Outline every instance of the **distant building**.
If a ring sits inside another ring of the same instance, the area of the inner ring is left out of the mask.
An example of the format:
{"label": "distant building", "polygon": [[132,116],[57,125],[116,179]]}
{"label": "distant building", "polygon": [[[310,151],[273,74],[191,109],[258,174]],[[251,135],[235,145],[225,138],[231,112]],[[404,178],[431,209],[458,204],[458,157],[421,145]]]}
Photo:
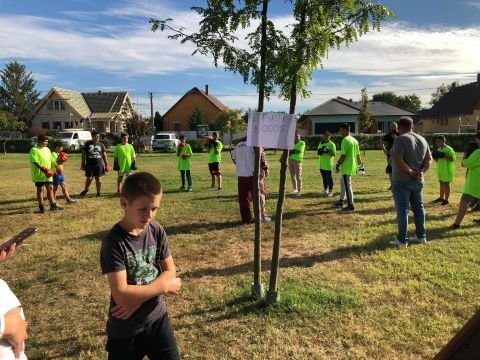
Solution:
{"label": "distant building", "polygon": [[205,92],[195,87],[190,90],[181,97],[163,116],[163,127],[165,131],[174,131],[178,132],[190,130],[189,120],[196,107],[202,112],[205,124],[210,124],[214,122],[221,113],[228,108],[219,100],[215,97],[209,94],[208,84],[205,86]]}
{"label": "distant building", "polygon": [[44,98],[39,101],[29,116],[32,132],[39,132],[52,129],[61,130],[72,128],[81,128],[85,130],[90,130],[94,129],[100,132],[119,132],[123,130],[125,118],[126,119],[132,116],[132,104],[127,92],[105,92],[83,93],[76,91],[57,87],[53,87]]}
{"label": "distant building", "polygon": [[[359,133],[358,118],[362,105],[361,101],[356,102],[340,97],[336,97],[304,113],[300,118],[301,127],[306,135],[317,135],[322,134],[326,131],[333,133],[337,133],[339,129],[339,125],[343,123],[350,124],[351,131],[355,133]],[[402,116],[409,116],[414,117],[416,114],[387,103],[378,101],[369,101],[368,107],[373,124],[368,133],[388,132],[389,123],[396,121]]]}
{"label": "distant building", "polygon": [[431,108],[421,112],[421,120],[423,133],[460,133],[475,132],[480,130],[479,126],[480,116],[480,74],[477,74],[477,81],[457,87],[441,97],[437,103]]}

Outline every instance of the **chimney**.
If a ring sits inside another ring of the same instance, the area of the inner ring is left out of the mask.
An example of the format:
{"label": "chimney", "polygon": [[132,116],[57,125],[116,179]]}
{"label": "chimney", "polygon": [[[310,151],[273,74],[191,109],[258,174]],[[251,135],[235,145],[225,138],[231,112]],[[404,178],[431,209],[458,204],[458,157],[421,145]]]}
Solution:
{"label": "chimney", "polygon": [[[205,91],[206,95],[209,95],[209,87],[207,83],[205,86]],[[479,75],[480,77],[480,74]]]}

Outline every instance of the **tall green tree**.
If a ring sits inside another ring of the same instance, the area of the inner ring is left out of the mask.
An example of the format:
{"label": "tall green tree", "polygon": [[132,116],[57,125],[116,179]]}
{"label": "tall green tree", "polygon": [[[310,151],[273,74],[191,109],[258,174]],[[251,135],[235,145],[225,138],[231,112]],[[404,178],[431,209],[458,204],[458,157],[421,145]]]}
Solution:
{"label": "tall green tree", "polygon": [[373,95],[372,101],[380,101],[385,102],[390,104],[415,113],[421,110],[421,100],[416,94],[406,95],[397,95],[391,91],[387,91],[379,93]]}
{"label": "tall green tree", "polygon": [[189,129],[192,131],[196,131],[197,129],[197,125],[205,124],[204,123],[204,117],[203,113],[199,107],[197,106],[196,105],[193,111],[188,120],[189,125]]}
{"label": "tall green tree", "polygon": [[130,138],[133,145],[142,146],[142,138],[146,135],[151,133],[152,128],[150,123],[146,121],[136,112],[132,112],[132,116],[125,119],[125,128]]}
{"label": "tall green tree", "polygon": [[460,86],[460,84],[456,81],[446,85],[444,83],[436,89],[437,90],[433,93],[431,95],[430,105],[435,105],[440,99],[442,97],[449,92]]}
{"label": "tall green tree", "polygon": [[32,111],[39,98],[40,94],[35,88],[36,86],[36,81],[31,72],[27,72],[25,65],[21,64],[16,61],[6,64],[5,68],[0,70],[0,108],[10,113],[20,121],[26,122],[28,114]]}
{"label": "tall green tree", "polygon": [[224,133],[229,133],[230,137],[230,149],[232,148],[232,144],[233,136],[237,133],[247,130],[247,123],[244,118],[242,109],[226,109],[218,116],[213,125],[215,129],[220,129]]}
{"label": "tall green tree", "polygon": [[159,112],[157,111],[156,110],[154,117],[154,126],[156,130],[157,131],[163,131],[163,119]]}
{"label": "tall green tree", "polygon": [[371,114],[369,110],[369,106],[368,93],[366,88],[361,89],[361,106],[358,118],[359,129],[364,132],[365,132],[372,126],[373,122],[371,118]]}

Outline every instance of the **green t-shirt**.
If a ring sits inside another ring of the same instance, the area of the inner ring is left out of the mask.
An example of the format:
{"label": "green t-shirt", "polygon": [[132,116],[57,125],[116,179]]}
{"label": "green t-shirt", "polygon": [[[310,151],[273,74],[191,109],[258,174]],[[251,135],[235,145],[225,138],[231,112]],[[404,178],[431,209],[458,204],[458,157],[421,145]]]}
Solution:
{"label": "green t-shirt", "polygon": [[357,158],[360,153],[358,141],[349,134],[348,136],[344,137],[341,143],[341,155],[345,155],[345,158],[341,166],[342,175],[346,175],[351,176],[356,175],[357,171]]}
{"label": "green t-shirt", "polygon": [[[193,153],[189,144],[185,144],[185,146],[181,149],[180,153],[178,150],[178,146],[176,152],[178,159],[178,164],[177,166],[178,170],[191,170],[191,158],[193,154]],[[185,159],[184,160],[182,156],[184,154],[189,154],[189,156]]]}
{"label": "green t-shirt", "polygon": [[465,181],[463,193],[476,197],[478,199],[480,199],[480,149],[477,149],[466,159],[463,160],[463,165],[468,169],[466,181]]}
{"label": "green t-shirt", "polygon": [[289,157],[290,159],[298,162],[302,162],[303,160],[305,148],[305,142],[302,140],[301,140],[294,144],[294,146],[293,150],[295,150],[295,153],[291,154]]}
{"label": "green t-shirt", "polygon": [[453,182],[454,178],[454,173],[456,156],[455,152],[451,146],[445,145],[444,147],[436,149],[439,151],[444,153],[452,158],[452,160],[448,160],[445,158],[439,158],[437,162],[437,172],[438,180],[442,182]]}
{"label": "green t-shirt", "polygon": [[29,156],[31,165],[31,177],[33,182],[43,182],[52,181],[52,177],[48,178],[38,167],[34,165],[35,162],[44,167],[51,169],[52,167],[52,155],[50,149],[47,147],[40,147],[37,145],[30,150]]}
{"label": "green t-shirt", "polygon": [[222,162],[221,161],[221,153],[223,146],[223,144],[217,139],[216,141],[210,140],[209,143],[209,152],[208,163]]}
{"label": "green t-shirt", "polygon": [[131,172],[131,165],[136,156],[135,151],[132,144],[128,143],[124,145],[120,143],[121,144],[117,144],[114,150],[114,158],[116,158],[119,166],[119,172],[127,173]]}
{"label": "green t-shirt", "polygon": [[319,169],[332,171],[333,170],[334,162],[334,158],[336,154],[336,145],[330,140],[326,142],[320,142],[317,148],[317,150],[326,147],[328,148],[330,152],[328,153],[322,153],[319,157]]}

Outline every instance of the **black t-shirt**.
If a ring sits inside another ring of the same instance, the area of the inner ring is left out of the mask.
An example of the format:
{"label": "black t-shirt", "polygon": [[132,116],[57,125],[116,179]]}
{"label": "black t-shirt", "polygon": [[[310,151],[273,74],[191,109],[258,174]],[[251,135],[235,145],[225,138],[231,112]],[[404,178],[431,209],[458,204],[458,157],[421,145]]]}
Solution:
{"label": "black t-shirt", "polygon": [[85,155],[86,163],[88,165],[101,165],[103,162],[102,156],[105,152],[105,147],[103,143],[99,142],[95,143],[95,144],[90,140],[86,142],[84,146],[83,151]]}
{"label": "black t-shirt", "polygon": [[[163,227],[155,222],[151,222],[140,235],[136,236],[129,234],[118,223],[113,227],[103,240],[101,249],[100,260],[102,272],[104,274],[126,270],[128,285],[147,285],[154,281],[162,272],[160,262],[170,256],[167,237]],[[128,319],[123,320],[114,318],[109,312],[107,323],[107,334],[113,338],[121,338],[130,337],[142,331],[144,327],[163,316],[166,311],[166,306],[162,295],[145,301]],[[110,302],[110,309],[116,305],[112,296]]]}
{"label": "black t-shirt", "polygon": [[383,143],[384,141],[387,152],[390,152],[391,149],[396,138],[397,138],[399,134],[396,132],[389,132],[382,137],[382,141]]}

